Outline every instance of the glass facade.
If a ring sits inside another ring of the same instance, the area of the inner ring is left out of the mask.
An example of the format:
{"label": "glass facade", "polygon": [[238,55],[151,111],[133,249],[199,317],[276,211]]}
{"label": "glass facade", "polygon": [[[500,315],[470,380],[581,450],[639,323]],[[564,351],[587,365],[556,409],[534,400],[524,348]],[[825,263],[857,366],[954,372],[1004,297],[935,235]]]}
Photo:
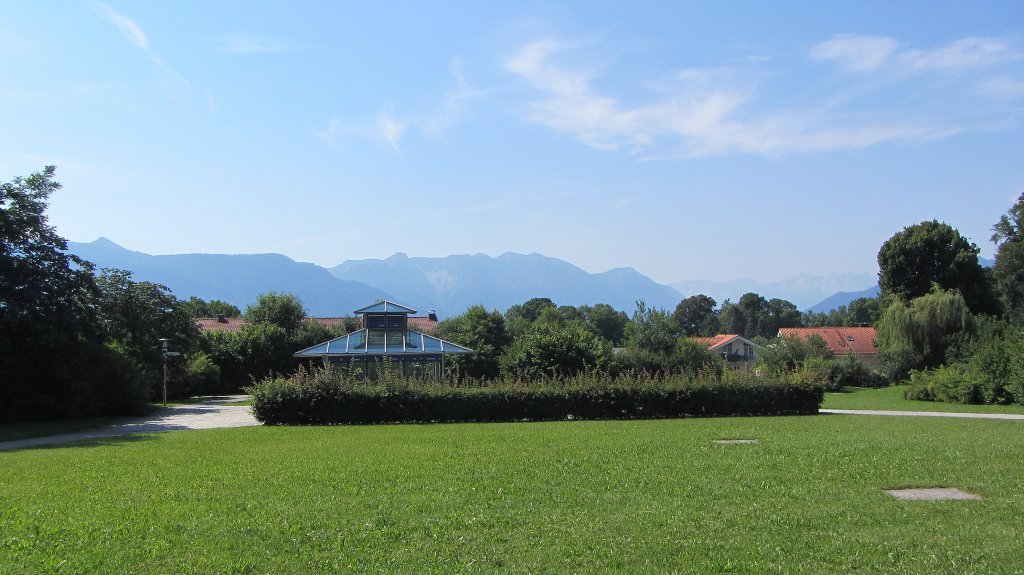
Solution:
{"label": "glass facade", "polygon": [[371,377],[375,374],[377,365],[386,358],[390,361],[398,363],[404,375],[418,377],[440,377],[443,367],[445,355],[474,353],[471,349],[425,334],[407,329],[407,316],[417,311],[387,301],[374,304],[356,312],[362,314],[365,328],[294,353],[295,358],[322,358],[325,362],[346,365],[360,373]]}

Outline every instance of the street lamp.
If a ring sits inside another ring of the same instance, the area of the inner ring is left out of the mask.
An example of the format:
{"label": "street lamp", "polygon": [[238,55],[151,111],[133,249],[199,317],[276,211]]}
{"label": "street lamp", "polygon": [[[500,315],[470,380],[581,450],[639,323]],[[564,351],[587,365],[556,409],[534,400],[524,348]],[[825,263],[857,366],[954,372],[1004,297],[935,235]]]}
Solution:
{"label": "street lamp", "polygon": [[160,338],[163,364],[163,388],[162,392],[164,406],[167,406],[167,358],[181,356],[180,352],[169,351],[169,345],[170,339],[166,338]]}

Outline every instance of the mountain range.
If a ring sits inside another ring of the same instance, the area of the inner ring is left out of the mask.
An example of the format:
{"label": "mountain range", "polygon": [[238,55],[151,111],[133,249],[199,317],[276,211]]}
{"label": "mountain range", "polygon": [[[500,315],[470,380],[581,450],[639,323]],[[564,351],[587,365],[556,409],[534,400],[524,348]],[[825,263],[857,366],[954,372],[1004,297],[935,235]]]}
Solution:
{"label": "mountain range", "polygon": [[342,316],[381,298],[411,306],[423,313],[433,308],[441,317],[452,316],[477,303],[500,311],[534,297],[547,297],[559,305],[574,305],[606,303],[629,314],[638,299],[644,299],[649,306],[671,310],[684,297],[702,292],[722,303],[726,298],[736,302],[743,293],[755,292],[767,298],[787,299],[803,310],[834,294],[831,306],[848,304],[838,292],[854,292],[876,281],[872,274],[834,274],[826,276],[801,276],[785,282],[759,283],[749,279],[730,282],[692,281],[663,286],[631,268],[620,268],[593,274],[567,262],[539,254],[506,253],[496,257],[481,254],[426,258],[397,253],[385,259],[350,260],[329,269],[310,263],[297,262],[281,254],[198,254],[152,255],[127,249],[103,237],[91,243],[69,242],[68,251],[99,266],[130,270],[136,279],[164,284],[179,298],[195,297],[224,300],[243,309],[269,290],[296,294],[312,316]]}

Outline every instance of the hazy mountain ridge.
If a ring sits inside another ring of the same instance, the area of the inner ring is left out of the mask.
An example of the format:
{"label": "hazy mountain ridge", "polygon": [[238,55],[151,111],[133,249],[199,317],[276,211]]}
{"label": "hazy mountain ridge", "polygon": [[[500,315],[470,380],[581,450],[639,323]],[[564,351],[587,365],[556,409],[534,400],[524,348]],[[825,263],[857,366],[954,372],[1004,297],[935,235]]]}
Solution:
{"label": "hazy mountain ridge", "polygon": [[130,270],[137,281],[149,281],[166,285],[180,300],[195,296],[208,300],[215,299],[226,301],[242,309],[255,302],[260,294],[271,291],[288,292],[297,295],[312,316],[337,316],[348,315],[378,298],[394,298],[377,288],[356,282],[340,280],[316,264],[297,262],[281,254],[199,254],[151,255],[126,249],[104,238],[89,243],[68,242],[68,251],[93,263],[99,268],[109,267]]}
{"label": "hazy mountain ridge", "polygon": [[295,293],[303,302],[311,316],[343,316],[381,297],[414,307],[422,313],[434,308],[442,318],[461,313],[470,306],[478,304],[501,311],[534,297],[548,297],[560,306],[605,303],[630,314],[639,298],[651,306],[671,311],[686,296],[704,292],[722,303],[728,298],[736,302],[743,293],[755,292],[767,298],[787,299],[803,309],[826,311],[862,295],[856,282],[872,283],[876,280],[872,274],[832,274],[828,276],[799,276],[783,282],[761,283],[749,279],[726,282],[699,281],[676,282],[673,287],[657,283],[628,266],[593,274],[567,262],[535,253],[519,254],[510,252],[494,257],[483,254],[467,254],[442,257],[411,257],[399,252],[385,259],[350,260],[329,269],[310,263],[297,262],[281,254],[200,254],[152,255],[126,249],[104,238],[88,243],[69,242],[69,251],[101,267],[129,269],[136,279],[166,284],[178,298],[186,299],[191,296],[224,300],[244,309],[262,293],[273,291]]}
{"label": "hazy mountain ridge", "polygon": [[351,260],[329,269],[336,277],[376,285],[397,295],[401,301],[417,301],[419,305],[428,305],[444,316],[460,313],[471,305],[480,304],[493,309],[503,310],[534,297],[547,297],[559,305],[576,305],[606,303],[629,313],[635,306],[636,300],[643,299],[651,306],[673,309],[682,297],[671,287],[659,284],[630,268],[620,268],[593,274],[562,260],[535,253],[523,254],[508,252],[495,257],[479,254],[455,255],[437,258],[411,257],[401,252],[385,259]]}

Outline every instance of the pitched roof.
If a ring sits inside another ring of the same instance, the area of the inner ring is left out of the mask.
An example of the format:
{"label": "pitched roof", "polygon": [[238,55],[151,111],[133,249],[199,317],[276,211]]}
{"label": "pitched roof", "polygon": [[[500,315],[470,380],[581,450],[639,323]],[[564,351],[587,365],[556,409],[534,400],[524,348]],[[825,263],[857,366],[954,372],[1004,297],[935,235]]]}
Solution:
{"label": "pitched roof", "polygon": [[410,314],[414,314],[418,311],[386,300],[383,300],[366,307],[356,310],[352,313],[358,314],[373,313],[379,313],[383,312],[387,313]]}
{"label": "pitched roof", "polygon": [[[201,331],[220,331],[237,332],[247,323],[244,318],[239,317],[235,318],[196,318],[194,321]],[[408,316],[408,327],[424,333],[431,333],[436,329],[438,321],[425,316]],[[348,317],[307,317],[302,321],[309,322],[317,322],[328,328],[334,329],[344,327],[346,321],[354,318]]]}
{"label": "pitched roof", "polygon": [[218,331],[237,332],[246,323],[244,319],[239,317],[229,318],[215,318],[196,318],[194,321],[201,331]]}
{"label": "pitched roof", "polygon": [[712,337],[692,337],[686,338],[692,341],[706,345],[710,350],[714,350],[727,344],[737,339],[745,343],[758,347],[761,347],[737,334],[719,334]]}
{"label": "pitched roof", "polygon": [[874,343],[877,335],[875,328],[871,327],[823,327],[819,328],[780,328],[778,336],[783,337],[797,337],[805,341],[813,335],[817,335],[823,339],[834,356],[852,352],[859,354],[877,354],[878,350]]}
{"label": "pitched roof", "polygon": [[727,343],[735,338],[740,337],[735,334],[719,334],[711,337],[690,337],[689,339],[698,343],[705,344],[709,349],[713,350]]}
{"label": "pitched roof", "polygon": [[[337,358],[352,357],[380,357],[384,356],[401,357],[434,356],[448,354],[471,354],[473,350],[442,339],[411,330],[397,332],[387,331],[380,334],[380,339],[372,338],[372,330],[362,329],[324,342],[294,353],[293,357],[333,357]],[[394,337],[392,333],[398,333],[402,337]]]}

